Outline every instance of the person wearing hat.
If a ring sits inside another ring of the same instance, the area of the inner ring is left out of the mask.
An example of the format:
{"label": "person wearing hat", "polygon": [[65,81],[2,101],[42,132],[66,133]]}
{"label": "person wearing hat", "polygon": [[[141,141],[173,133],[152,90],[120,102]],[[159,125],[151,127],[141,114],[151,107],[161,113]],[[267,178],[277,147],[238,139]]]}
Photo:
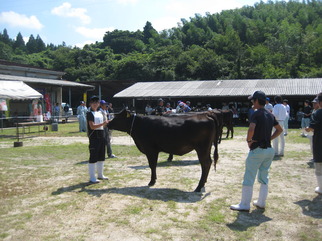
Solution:
{"label": "person wearing hat", "polygon": [[[109,123],[109,119],[104,121],[102,113],[99,110],[100,102],[98,96],[93,96],[90,100],[90,109],[86,116],[89,142],[89,150],[90,154],[88,167],[90,179],[90,183],[94,184],[99,183],[98,179],[107,180],[108,178],[103,175],[103,170],[105,158],[105,142],[104,127]],[[95,166],[97,170],[98,178],[96,178],[95,171]]]}
{"label": "person wearing hat", "polygon": [[266,97],[266,103],[264,108],[268,110],[268,111],[272,113],[273,111],[273,106],[270,102],[270,98],[268,97]]}
{"label": "person wearing hat", "polygon": [[84,101],[81,101],[79,106],[77,108],[77,116],[79,123],[79,131],[81,132],[85,132],[87,131],[86,122],[86,114],[88,110],[87,109]]}
{"label": "person wearing hat", "polygon": [[[274,155],[274,150],[271,145],[271,141],[282,133],[282,128],[275,119],[274,115],[264,108],[266,100],[266,96],[264,92],[260,91],[256,91],[254,94],[248,97],[252,102],[255,109],[257,109],[251,117],[247,135],[246,141],[250,150],[247,157],[242,187],[242,195],[240,203],[235,205],[231,205],[229,209],[240,211],[250,211],[250,205],[253,193],[253,187],[257,173],[257,178],[260,185],[259,196],[258,200],[253,203],[257,208],[265,208],[266,200],[268,193],[268,180],[269,182],[268,174]],[[276,129],[272,135],[273,126]]]}
{"label": "person wearing hat", "polygon": [[317,180],[317,184],[319,185],[315,188],[315,192],[321,195],[322,195],[322,147],[321,149],[322,143],[322,92],[317,95],[319,105],[319,109],[316,110],[312,116],[309,126],[306,130],[307,132],[313,131],[313,156],[315,168],[315,173]]}
{"label": "person wearing hat", "polygon": [[[111,131],[109,130],[107,126],[105,126],[104,129],[105,138],[107,154],[108,158],[116,158],[116,156],[112,153],[111,142]],[[109,116],[110,114],[108,110],[108,104],[105,100],[101,100],[100,103],[101,109],[100,107],[100,112],[101,112],[103,116],[103,120],[106,121],[106,120],[110,120]]]}
{"label": "person wearing hat", "polygon": [[[287,111],[285,106],[283,104],[283,100],[281,96],[279,95],[278,95],[274,97],[275,104],[272,112],[278,122],[283,129],[284,131],[284,123],[287,115]],[[279,157],[284,156],[285,141],[284,134],[280,134],[273,142],[273,146],[275,151],[275,156]]]}
{"label": "person wearing hat", "polygon": [[284,121],[284,136],[287,136],[288,132],[288,125],[290,117],[290,106],[288,104],[288,100],[286,99],[283,100],[283,105],[285,106],[286,110],[286,117]]}
{"label": "person wearing hat", "polygon": [[160,115],[160,116],[166,113],[165,107],[164,106],[164,102],[162,98],[161,97],[158,101],[157,107],[155,109],[155,113],[156,115]]}

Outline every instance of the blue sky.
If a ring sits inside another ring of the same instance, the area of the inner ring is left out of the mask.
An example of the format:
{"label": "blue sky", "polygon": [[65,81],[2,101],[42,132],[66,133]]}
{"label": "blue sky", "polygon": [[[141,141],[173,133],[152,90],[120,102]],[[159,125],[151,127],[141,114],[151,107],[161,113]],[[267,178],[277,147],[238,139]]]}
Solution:
{"label": "blue sky", "polygon": [[106,31],[113,31],[114,29],[135,31],[142,30],[147,21],[151,22],[153,27],[158,31],[171,28],[176,27],[181,18],[188,19],[198,13],[204,16],[206,12],[213,13],[221,12],[223,10],[239,8],[246,5],[252,6],[260,0],[62,0],[0,0],[0,28],[1,34],[4,28],[6,28],[10,38],[15,39],[19,31],[27,42],[31,33],[35,37],[39,34],[43,41],[47,44],[52,43],[56,45],[60,44],[64,41],[68,46],[77,46],[81,47],[87,43],[101,42]]}

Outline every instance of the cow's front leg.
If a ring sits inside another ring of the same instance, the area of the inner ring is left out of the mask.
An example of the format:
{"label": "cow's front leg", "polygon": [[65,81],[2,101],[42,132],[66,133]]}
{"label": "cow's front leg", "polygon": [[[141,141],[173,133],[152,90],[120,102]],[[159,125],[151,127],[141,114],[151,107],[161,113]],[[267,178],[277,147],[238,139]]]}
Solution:
{"label": "cow's front leg", "polygon": [[156,172],[157,163],[158,157],[158,152],[154,152],[156,153],[151,153],[146,155],[149,163],[149,166],[151,170],[151,179],[148,185],[151,186],[153,186],[156,182],[157,177]]}

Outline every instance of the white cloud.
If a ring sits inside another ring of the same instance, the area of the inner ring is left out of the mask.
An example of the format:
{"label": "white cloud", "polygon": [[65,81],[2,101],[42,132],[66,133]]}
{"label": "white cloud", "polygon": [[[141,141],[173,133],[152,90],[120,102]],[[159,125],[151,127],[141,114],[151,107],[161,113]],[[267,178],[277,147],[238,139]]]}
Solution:
{"label": "white cloud", "polygon": [[201,14],[203,17],[207,11],[211,14],[219,12],[223,10],[232,9],[236,8],[241,7],[246,4],[241,0],[224,0],[226,1],[218,0],[198,0],[197,2],[194,0],[193,1],[189,0],[170,0],[169,4],[165,5],[165,11],[167,12],[166,17],[158,18],[151,21],[154,27],[157,31],[161,31],[165,29],[169,29],[173,27],[177,27],[179,22],[180,24],[183,17],[188,20],[192,17],[194,17],[196,13]]}
{"label": "white cloud", "polygon": [[91,28],[81,27],[77,27],[76,29],[76,33],[77,32],[83,36],[88,38],[95,39],[101,41],[102,41],[104,34],[108,31],[112,31],[116,28],[111,27],[109,28]]}
{"label": "white cloud", "polygon": [[88,40],[82,43],[76,43],[75,46],[79,48],[83,48],[84,46],[88,44],[92,44],[96,42],[96,40]]}
{"label": "white cloud", "polygon": [[25,36],[23,36],[23,39],[26,44],[29,40],[29,37]]}
{"label": "white cloud", "polygon": [[[204,0],[192,1],[176,0],[172,0],[167,6],[165,6],[166,10],[170,13],[174,13],[178,16],[182,16],[182,18],[185,18],[194,17],[195,13],[199,13],[199,14],[203,15],[207,12],[213,13],[220,12],[223,10],[232,9],[240,7],[241,7],[246,4],[241,2],[244,2],[240,0]],[[243,1],[246,2],[248,1]]]}
{"label": "white cloud", "polygon": [[153,27],[159,32],[165,29],[170,29],[174,27],[177,27],[178,24],[176,23],[181,22],[179,18],[175,17],[162,17],[164,18],[159,18],[152,21]]}
{"label": "white cloud", "polygon": [[28,17],[26,15],[15,13],[17,12],[10,11],[8,12],[4,12],[0,13],[0,23],[8,24],[9,26],[16,27],[20,27],[39,30],[43,28],[44,27],[37,18],[36,16],[32,16]]}
{"label": "white cloud", "polygon": [[135,4],[139,1],[137,0],[117,0],[118,3],[125,5],[131,4]]}
{"label": "white cloud", "polygon": [[86,15],[87,9],[83,8],[72,8],[72,6],[70,3],[66,2],[60,6],[56,7],[51,10],[51,13],[58,16],[66,17],[77,18],[81,20],[83,24],[88,24],[92,21],[91,20],[90,16]]}

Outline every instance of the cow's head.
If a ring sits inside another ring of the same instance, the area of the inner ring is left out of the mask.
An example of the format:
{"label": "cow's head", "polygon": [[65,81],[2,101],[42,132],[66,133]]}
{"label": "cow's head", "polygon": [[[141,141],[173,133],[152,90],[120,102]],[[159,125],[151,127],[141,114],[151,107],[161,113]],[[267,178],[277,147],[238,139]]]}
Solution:
{"label": "cow's head", "polygon": [[114,117],[110,122],[108,125],[108,128],[111,129],[127,132],[129,133],[130,132],[131,124],[133,118],[133,114],[127,109],[124,109],[118,113],[114,113]]}

